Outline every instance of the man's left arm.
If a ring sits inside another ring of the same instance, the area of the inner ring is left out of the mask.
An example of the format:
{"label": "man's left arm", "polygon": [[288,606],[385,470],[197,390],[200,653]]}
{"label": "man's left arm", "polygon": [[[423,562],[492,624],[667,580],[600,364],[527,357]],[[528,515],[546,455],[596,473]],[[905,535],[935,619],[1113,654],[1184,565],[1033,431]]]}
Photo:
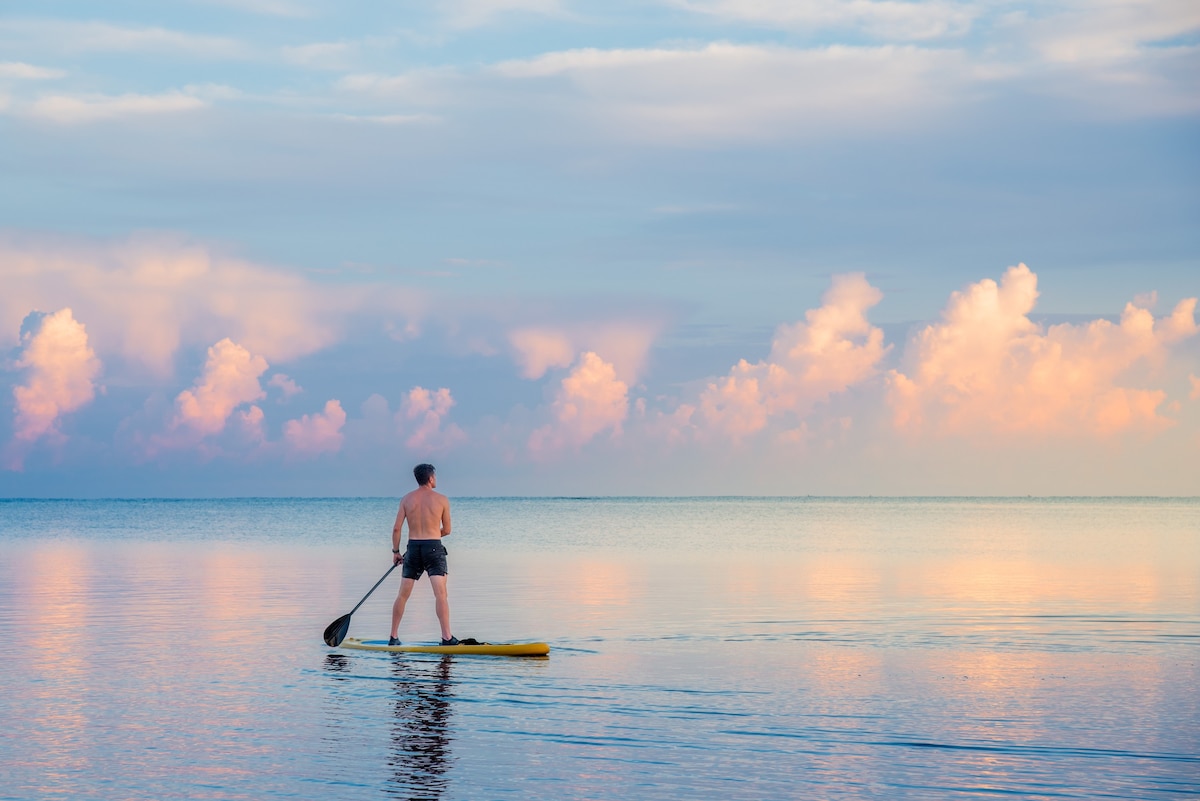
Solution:
{"label": "man's left arm", "polygon": [[400,550],[400,544],[402,528],[406,517],[405,507],[402,501],[393,527],[392,538],[393,565],[398,564],[403,560],[403,555]]}
{"label": "man's left arm", "polygon": [[447,498],[444,502],[441,518],[441,537],[445,537],[450,535],[451,531],[450,501]]}

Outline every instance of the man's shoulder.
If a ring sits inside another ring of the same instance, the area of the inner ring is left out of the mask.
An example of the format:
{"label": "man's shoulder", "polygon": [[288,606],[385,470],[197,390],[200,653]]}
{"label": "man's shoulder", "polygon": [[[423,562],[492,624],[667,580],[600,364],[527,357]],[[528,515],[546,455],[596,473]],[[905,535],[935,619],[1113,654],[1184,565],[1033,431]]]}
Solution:
{"label": "man's shoulder", "polygon": [[406,504],[410,501],[422,498],[429,498],[431,497],[439,503],[449,503],[449,497],[430,488],[419,488],[411,491],[402,498],[401,503]]}

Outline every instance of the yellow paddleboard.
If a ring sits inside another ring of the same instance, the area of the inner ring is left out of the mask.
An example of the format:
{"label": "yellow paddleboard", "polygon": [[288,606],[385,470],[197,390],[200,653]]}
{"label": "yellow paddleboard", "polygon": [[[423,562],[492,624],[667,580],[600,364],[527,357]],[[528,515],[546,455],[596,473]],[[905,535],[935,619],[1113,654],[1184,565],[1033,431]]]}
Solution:
{"label": "yellow paddleboard", "polygon": [[518,643],[445,646],[437,645],[405,645],[389,646],[386,640],[363,640],[356,638],[348,638],[342,642],[341,647],[350,649],[389,652],[473,655],[528,656],[544,656],[549,654],[550,646],[546,643]]}

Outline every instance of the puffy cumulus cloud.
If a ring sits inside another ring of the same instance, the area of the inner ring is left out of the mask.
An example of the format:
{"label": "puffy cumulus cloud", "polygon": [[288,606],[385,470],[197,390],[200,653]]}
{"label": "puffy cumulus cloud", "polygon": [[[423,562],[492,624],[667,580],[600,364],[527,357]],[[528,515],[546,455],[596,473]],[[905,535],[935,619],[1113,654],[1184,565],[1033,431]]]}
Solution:
{"label": "puffy cumulus cloud", "polygon": [[62,436],[57,426],[62,415],[75,411],[90,402],[95,396],[95,380],[101,369],[101,364],[90,347],[86,327],[75,319],[72,309],[64,308],[54,313],[43,316],[34,322],[33,330],[28,330],[23,337],[23,348],[13,367],[29,371],[25,382],[13,389],[15,405],[14,440],[6,451],[5,462],[10,469],[20,469],[28,446],[46,436],[60,441]]}
{"label": "puffy cumulus cloud", "polygon": [[865,313],[882,299],[882,293],[861,274],[836,275],[819,308],[806,311],[805,320],[777,328],[768,360],[752,364],[743,359],[727,375],[709,384],[701,394],[694,414],[686,414],[687,424],[723,434],[737,440],[762,431],[773,417],[799,418],[808,413],[813,406],[877,374],[879,362],[891,348],[883,343],[883,332],[869,323]]}
{"label": "puffy cumulus cloud", "polygon": [[649,409],[645,398],[638,398],[634,404],[635,418],[641,432],[647,440],[664,441],[671,446],[684,444],[696,433],[696,406],[689,403],[680,403],[667,413],[661,409],[653,410]]}
{"label": "puffy cumulus cloud", "polygon": [[268,368],[267,361],[225,337],[208,349],[207,359],[202,373],[192,388],[181,392],[175,400],[175,414],[170,424],[172,430],[183,429],[201,438],[222,432],[230,416],[237,407],[267,397],[258,379]]}
{"label": "puffy cumulus cloud", "polygon": [[999,283],[986,279],[952,295],[939,323],[927,326],[909,343],[903,368],[889,373],[889,397],[896,426],[909,432],[931,431],[976,437],[1010,436],[1016,434],[1105,436],[1128,430],[1155,431],[1173,422],[1158,412],[1166,397],[1164,390],[1124,387],[1121,379],[1142,362],[1152,368],[1161,364],[1169,346],[1195,334],[1195,298],[1181,301],[1170,315],[1156,320],[1150,311],[1129,303],[1117,324],[1101,319],[1082,325],[1062,324],[1044,328],[1028,319],[1038,296],[1036,275],[1022,264],[1008,270]]}
{"label": "puffy cumulus cloud", "polygon": [[413,388],[406,394],[396,415],[396,421],[402,432],[409,434],[405,441],[407,447],[420,451],[444,450],[464,442],[467,434],[452,422],[443,428],[443,423],[455,402],[449,389],[443,388],[434,391],[418,386]]}
{"label": "puffy cumulus cloud", "polygon": [[391,294],[363,287],[321,286],[301,277],[216,253],[205,247],[165,238],[135,237],[123,242],[74,243],[0,234],[0,338],[5,330],[14,330],[26,309],[66,302],[88,321],[94,347],[107,361],[113,352],[162,376],[171,374],[174,356],[182,345],[201,346],[227,336],[271,361],[284,361],[318,351],[340,339],[343,321],[356,310],[404,314],[408,304]]}
{"label": "puffy cumulus cloud", "polygon": [[1190,400],[1200,400],[1200,377],[1193,375],[1189,375],[1189,378],[1191,386],[1191,390],[1189,396]]}
{"label": "puffy cumulus cloud", "polygon": [[607,429],[618,435],[629,412],[628,386],[617,377],[616,368],[592,352],[585,352],[568,375],[562,380],[550,409],[552,420],[534,431],[528,440],[527,449],[535,456],[545,455],[566,448],[580,448]]}
{"label": "puffy cumulus cloud", "polygon": [[326,452],[336,452],[341,449],[344,437],[341,430],[346,421],[346,414],[338,400],[334,399],[326,403],[323,412],[307,415],[286,422],[283,429],[284,440],[291,453],[299,455],[315,455]]}
{"label": "puffy cumulus cloud", "polygon": [[509,336],[509,341],[515,352],[517,361],[523,377],[530,379],[539,379],[551,368],[570,366],[575,356],[575,349],[570,338],[560,331],[527,328],[513,331]]}
{"label": "puffy cumulus cloud", "polygon": [[265,414],[259,406],[253,405],[249,409],[237,412],[235,416],[243,440],[260,446],[266,443],[266,435],[264,429]]}
{"label": "puffy cumulus cloud", "polygon": [[593,352],[614,366],[618,378],[626,382],[634,382],[644,370],[650,348],[665,324],[657,319],[630,319],[611,321],[577,321],[572,323],[516,328],[509,333],[508,340],[523,377],[538,380],[550,369],[568,367],[584,352]]}
{"label": "puffy cumulus cloud", "polygon": [[274,387],[279,389],[283,396],[281,401],[285,401],[298,394],[302,393],[303,389],[293,380],[285,374],[281,373],[274,373],[268,382],[268,386]]}

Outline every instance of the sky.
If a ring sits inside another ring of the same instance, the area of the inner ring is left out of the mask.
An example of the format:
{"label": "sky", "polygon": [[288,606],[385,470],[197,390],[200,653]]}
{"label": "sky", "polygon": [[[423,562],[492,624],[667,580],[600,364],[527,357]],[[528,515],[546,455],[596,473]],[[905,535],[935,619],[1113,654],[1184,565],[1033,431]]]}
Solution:
{"label": "sky", "polygon": [[442,491],[460,495],[1200,495],[1200,6],[1190,0],[608,0],[434,0],[424,3],[240,0],[96,3],[11,0],[0,20],[0,497],[380,496],[408,491],[414,463],[434,462]]}

